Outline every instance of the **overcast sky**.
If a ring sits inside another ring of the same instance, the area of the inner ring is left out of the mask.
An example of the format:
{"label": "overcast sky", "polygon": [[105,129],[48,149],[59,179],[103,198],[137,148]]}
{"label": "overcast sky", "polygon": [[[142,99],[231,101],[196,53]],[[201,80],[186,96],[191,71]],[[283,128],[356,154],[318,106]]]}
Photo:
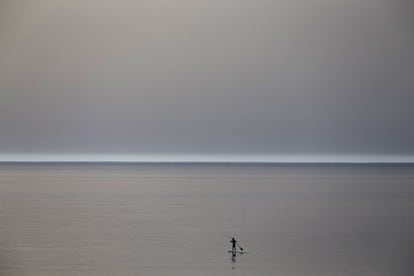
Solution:
{"label": "overcast sky", "polygon": [[0,0],[0,159],[7,159],[14,155],[35,156],[52,154],[63,156],[113,155],[162,156],[207,155],[268,156],[365,156],[414,158],[414,4],[403,0],[126,0]]}

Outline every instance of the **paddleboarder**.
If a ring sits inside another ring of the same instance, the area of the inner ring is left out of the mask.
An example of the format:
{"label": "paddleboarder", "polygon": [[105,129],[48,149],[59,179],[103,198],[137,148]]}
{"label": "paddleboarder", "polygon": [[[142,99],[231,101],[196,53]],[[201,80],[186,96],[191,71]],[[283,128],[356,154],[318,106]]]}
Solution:
{"label": "paddleboarder", "polygon": [[[231,252],[233,256],[236,256],[237,251],[236,246],[238,246],[242,252],[244,250],[238,243],[236,239],[233,237],[232,236],[230,243],[231,241],[232,247],[232,248]],[[241,251],[240,253],[242,253]]]}

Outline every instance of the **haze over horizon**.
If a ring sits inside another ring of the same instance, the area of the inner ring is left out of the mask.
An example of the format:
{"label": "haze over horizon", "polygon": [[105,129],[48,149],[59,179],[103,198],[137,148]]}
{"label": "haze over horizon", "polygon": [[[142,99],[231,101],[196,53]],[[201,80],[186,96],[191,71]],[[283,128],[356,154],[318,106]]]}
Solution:
{"label": "haze over horizon", "polygon": [[0,161],[79,160],[229,160],[286,162],[414,162],[414,92],[414,7],[409,1],[369,0],[254,1],[246,0],[89,0],[38,0],[0,0],[0,152]]}
{"label": "haze over horizon", "polygon": [[383,156],[351,155],[334,156],[324,155],[236,155],[146,155],[80,155],[66,154],[60,155],[56,154],[54,155],[4,155],[0,156],[0,162],[6,163],[10,162],[27,163],[42,163],[46,162],[67,163],[149,163],[270,163],[281,164],[285,163],[334,164],[336,163],[341,164],[414,164],[414,158],[407,156],[391,156],[387,155]]}

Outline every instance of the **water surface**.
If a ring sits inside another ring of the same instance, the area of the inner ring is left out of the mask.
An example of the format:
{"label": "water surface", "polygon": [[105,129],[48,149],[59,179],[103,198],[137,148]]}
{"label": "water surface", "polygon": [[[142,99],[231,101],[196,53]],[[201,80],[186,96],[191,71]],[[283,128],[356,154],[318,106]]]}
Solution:
{"label": "water surface", "polygon": [[[157,275],[287,275],[377,275],[414,275],[414,166],[339,166],[211,165],[49,165],[2,165],[0,167],[0,275]],[[232,260],[228,253],[231,236],[237,237],[247,253]]]}

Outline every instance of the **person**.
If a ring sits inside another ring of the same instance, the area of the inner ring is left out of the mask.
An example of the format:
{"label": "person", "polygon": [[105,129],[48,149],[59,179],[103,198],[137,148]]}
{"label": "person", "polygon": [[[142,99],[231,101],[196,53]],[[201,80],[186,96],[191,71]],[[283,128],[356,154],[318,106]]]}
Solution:
{"label": "person", "polygon": [[232,252],[235,252],[236,250],[236,246],[237,242],[234,237],[231,238],[232,248]]}
{"label": "person", "polygon": [[242,252],[243,250],[243,249],[238,243],[234,237],[232,237],[230,243],[231,241],[232,247],[232,251],[231,251],[233,255],[234,256],[235,256],[237,252],[236,248],[236,244],[241,250]]}

